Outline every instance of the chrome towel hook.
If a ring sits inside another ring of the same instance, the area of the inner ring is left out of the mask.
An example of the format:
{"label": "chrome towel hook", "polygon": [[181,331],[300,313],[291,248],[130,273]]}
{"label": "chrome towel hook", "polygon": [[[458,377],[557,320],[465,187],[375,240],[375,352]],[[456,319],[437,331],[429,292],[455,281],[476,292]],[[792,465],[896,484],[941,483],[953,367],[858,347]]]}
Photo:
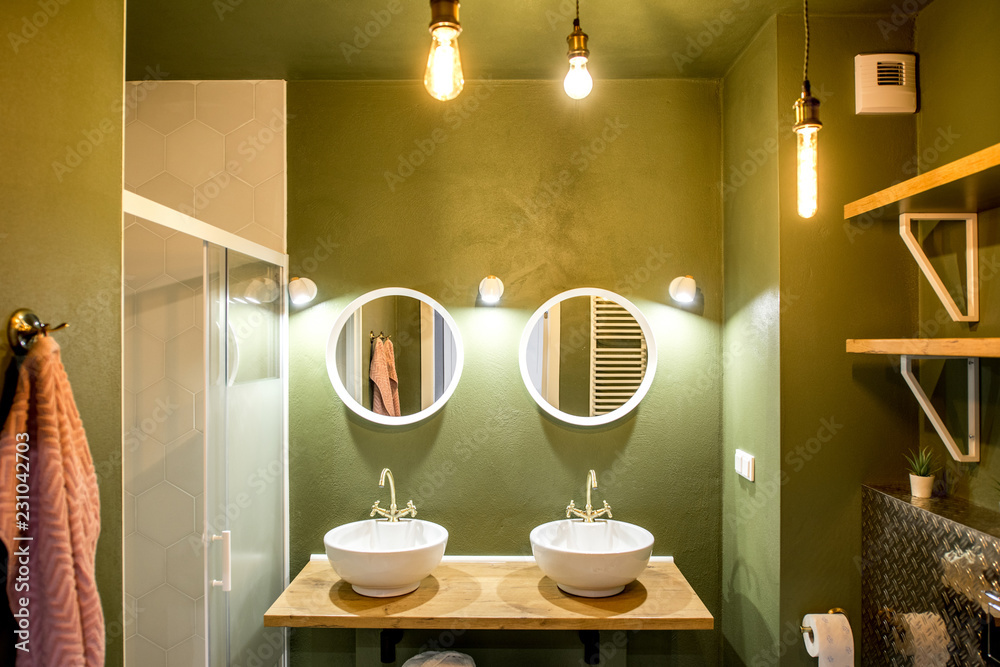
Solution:
{"label": "chrome towel hook", "polygon": [[28,309],[23,308],[15,311],[9,319],[7,329],[7,339],[10,346],[15,355],[22,356],[26,354],[38,335],[46,336],[51,332],[57,331],[69,327],[68,323],[64,323],[54,326],[41,322],[37,315]]}

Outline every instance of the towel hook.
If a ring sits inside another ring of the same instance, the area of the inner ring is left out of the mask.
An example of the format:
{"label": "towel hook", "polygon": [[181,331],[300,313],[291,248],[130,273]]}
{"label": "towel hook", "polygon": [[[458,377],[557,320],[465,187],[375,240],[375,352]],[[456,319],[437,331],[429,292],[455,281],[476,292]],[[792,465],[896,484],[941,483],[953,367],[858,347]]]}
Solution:
{"label": "towel hook", "polygon": [[7,337],[8,343],[16,356],[23,356],[28,352],[34,340],[39,334],[45,336],[51,333],[69,327],[68,323],[64,323],[54,326],[41,322],[37,315],[28,309],[23,308],[15,311],[9,319],[7,329]]}

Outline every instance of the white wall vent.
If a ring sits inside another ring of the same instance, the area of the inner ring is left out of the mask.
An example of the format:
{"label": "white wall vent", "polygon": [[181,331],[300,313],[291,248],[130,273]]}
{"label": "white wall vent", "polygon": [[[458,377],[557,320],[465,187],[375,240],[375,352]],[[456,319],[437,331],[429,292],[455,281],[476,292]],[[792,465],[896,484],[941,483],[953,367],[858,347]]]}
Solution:
{"label": "white wall vent", "polygon": [[857,114],[872,114],[915,113],[917,106],[917,89],[916,58],[915,54],[885,53],[883,54],[864,54],[855,56],[855,89]]}

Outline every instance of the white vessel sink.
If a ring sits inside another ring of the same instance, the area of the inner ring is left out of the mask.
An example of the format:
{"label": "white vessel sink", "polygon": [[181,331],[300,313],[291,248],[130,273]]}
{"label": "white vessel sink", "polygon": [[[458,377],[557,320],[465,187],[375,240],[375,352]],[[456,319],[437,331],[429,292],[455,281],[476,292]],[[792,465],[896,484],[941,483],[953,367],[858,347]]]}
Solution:
{"label": "white vessel sink", "polygon": [[636,525],[612,520],[599,520],[592,523],[566,519],[542,524],[533,529],[530,535],[530,541],[535,561],[544,574],[557,583],[559,588],[570,594],[586,597],[606,597],[619,593],[645,570],[652,553],[654,538],[650,532]]}
{"label": "white vessel sink", "polygon": [[345,524],[331,530],[324,537],[326,553],[332,566],[339,576],[350,584],[357,594],[373,597],[391,597],[409,593],[417,589],[421,581],[437,567],[444,554],[449,532],[439,524],[415,519],[395,522],[368,520]]}

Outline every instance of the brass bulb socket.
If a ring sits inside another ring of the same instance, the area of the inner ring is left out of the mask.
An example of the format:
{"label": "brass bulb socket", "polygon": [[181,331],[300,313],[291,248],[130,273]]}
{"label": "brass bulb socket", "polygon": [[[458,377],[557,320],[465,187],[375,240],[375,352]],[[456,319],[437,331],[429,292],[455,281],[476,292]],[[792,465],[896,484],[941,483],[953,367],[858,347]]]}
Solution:
{"label": "brass bulb socket", "polygon": [[793,129],[795,131],[811,127],[819,129],[823,126],[819,118],[819,110],[820,102],[805,90],[800,97],[794,102],[795,122]]}
{"label": "brass bulb socket", "polygon": [[568,54],[570,58],[581,56],[584,57],[589,57],[589,52],[587,44],[589,38],[587,34],[583,32],[578,19],[575,19],[573,32],[566,38],[569,46],[569,50]]}
{"label": "brass bulb socket", "polygon": [[432,17],[429,26],[431,32],[438,27],[451,27],[461,33],[459,17],[460,0],[430,0],[430,4]]}

